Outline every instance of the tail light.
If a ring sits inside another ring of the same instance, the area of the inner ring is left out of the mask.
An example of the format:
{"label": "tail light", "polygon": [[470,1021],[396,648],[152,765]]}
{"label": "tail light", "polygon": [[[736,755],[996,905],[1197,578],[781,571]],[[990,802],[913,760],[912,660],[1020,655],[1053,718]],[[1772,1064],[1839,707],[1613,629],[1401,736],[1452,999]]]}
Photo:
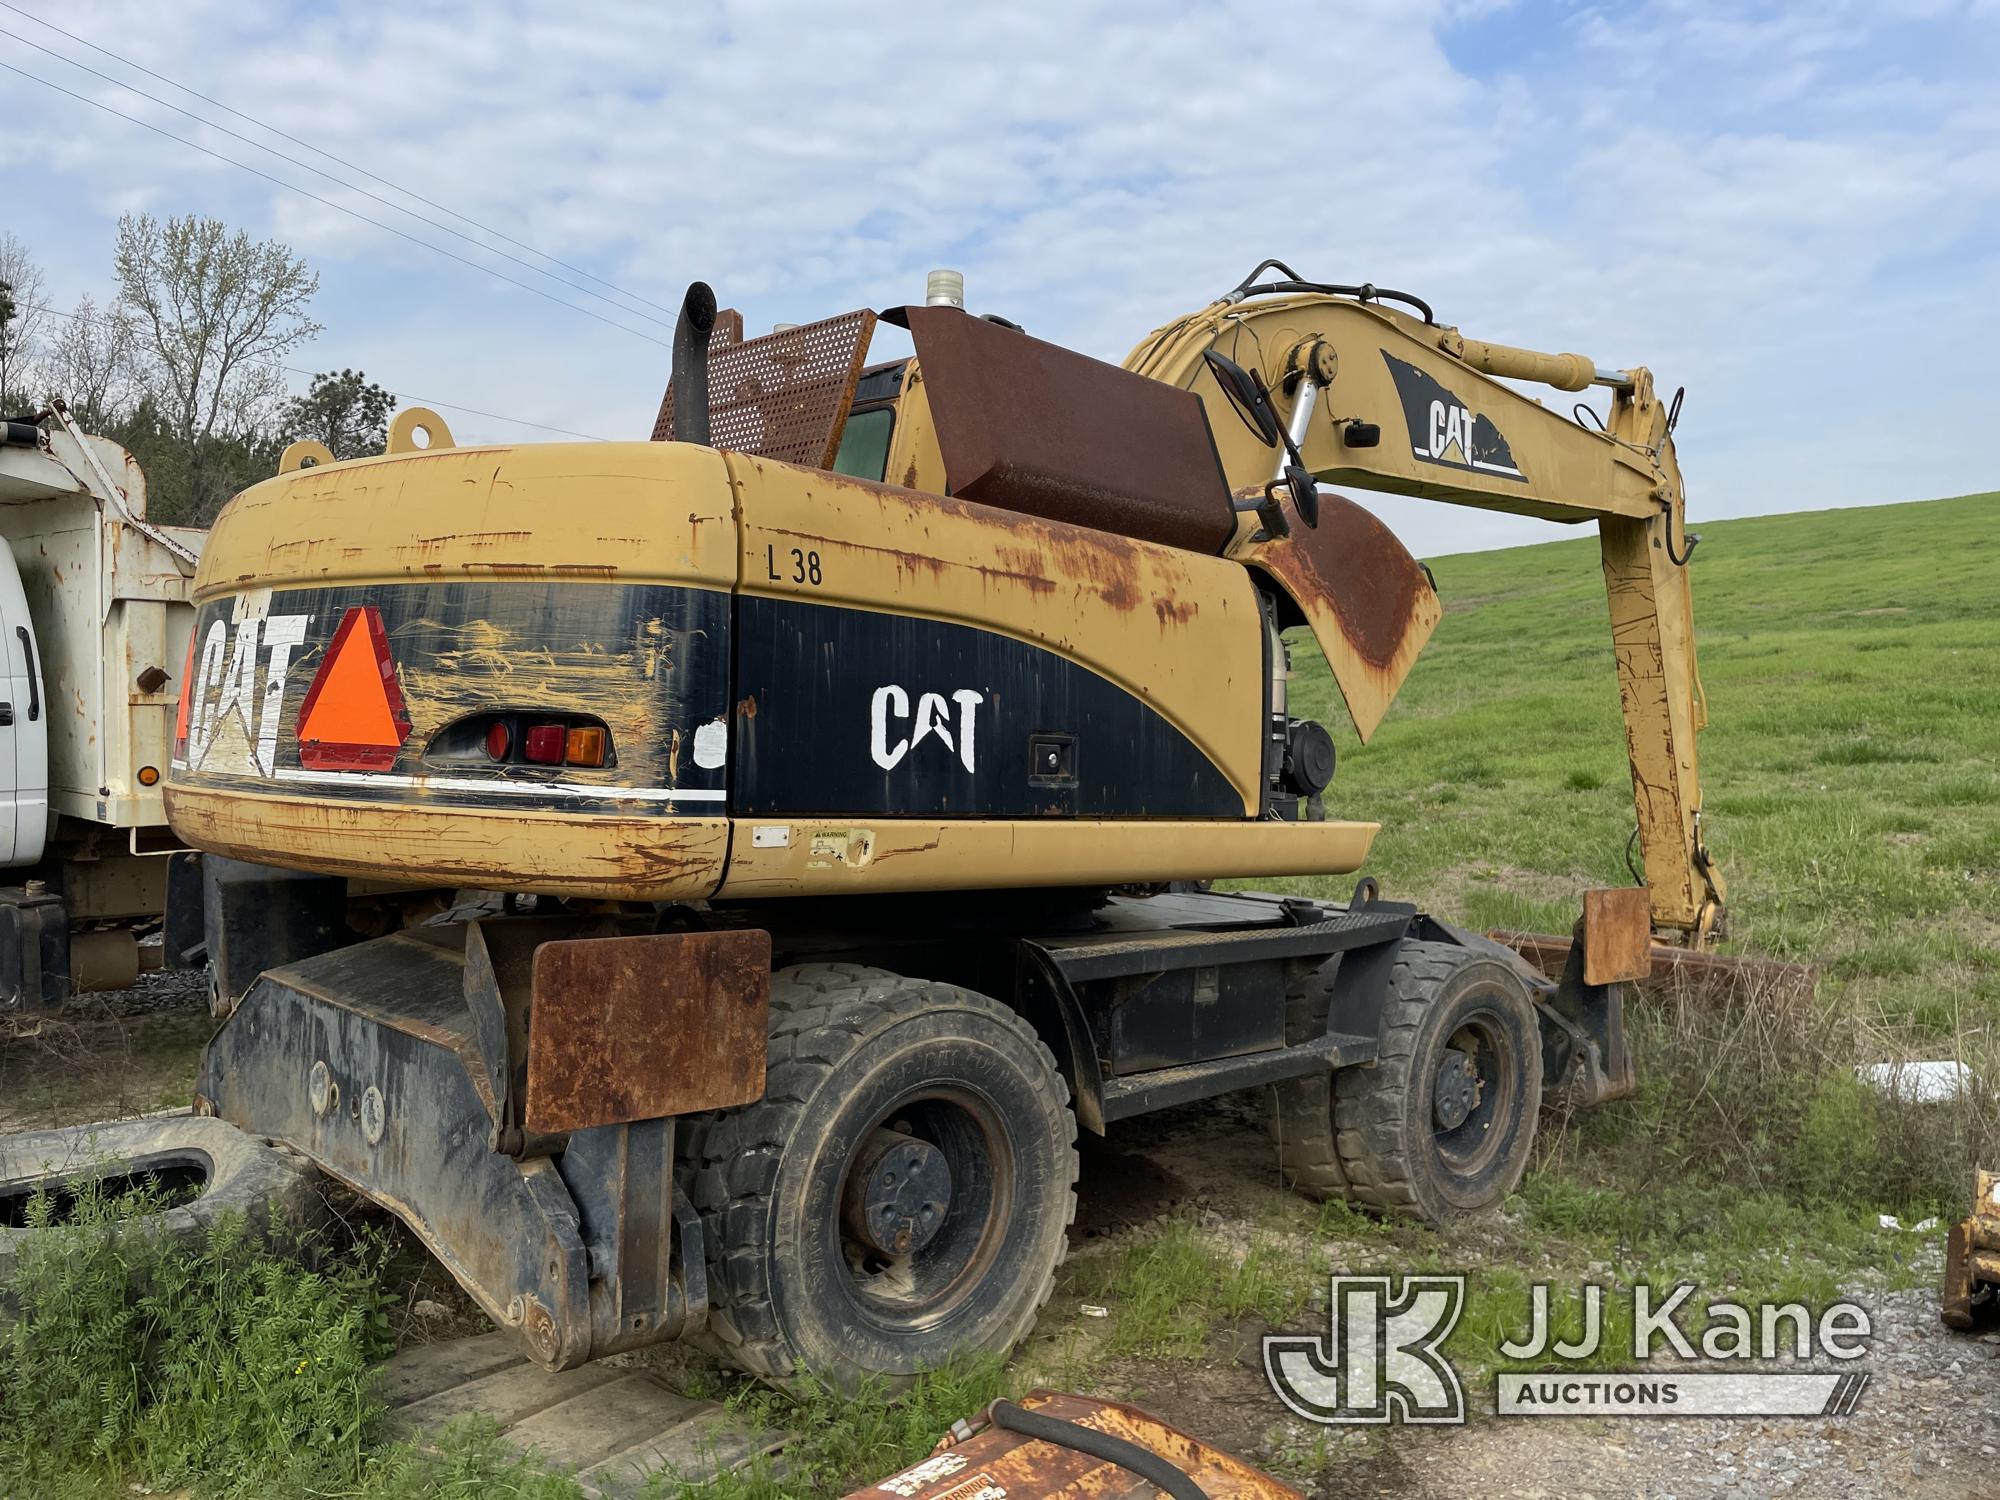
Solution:
{"label": "tail light", "polygon": [[527,761],[538,764],[559,764],[563,763],[567,729],[563,724],[541,724],[528,727],[524,736],[523,756]]}
{"label": "tail light", "polygon": [[611,735],[601,720],[586,715],[519,712],[485,712],[458,719],[434,735],[425,750],[425,762],[433,764],[599,769],[616,764]]}

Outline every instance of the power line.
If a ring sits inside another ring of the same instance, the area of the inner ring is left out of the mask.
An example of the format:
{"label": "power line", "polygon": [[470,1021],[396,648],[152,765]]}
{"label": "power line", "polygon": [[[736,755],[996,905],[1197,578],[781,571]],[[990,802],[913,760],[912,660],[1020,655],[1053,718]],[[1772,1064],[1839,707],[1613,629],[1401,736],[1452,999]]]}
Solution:
{"label": "power line", "polygon": [[[135,62],[109,49],[66,30],[6,0],[0,0],[0,7],[22,16],[79,44],[114,60],[125,66],[157,80],[183,93],[200,100],[235,117],[244,120],[273,135],[290,142],[362,175],[407,197],[424,204],[466,224],[471,225],[482,232],[541,258],[563,269],[574,272],[588,280],[615,291],[630,301],[640,303],[672,316],[677,316],[677,310],[627,290],[582,268],[563,261],[558,258],[510,236],[505,233],[398,184],[369,169],[282,130],[256,117],[239,110],[221,101],[189,87],[169,77]],[[629,307],[627,311],[638,311]],[[130,87],[121,83],[120,87]],[[269,149],[260,145],[259,149]],[[365,191],[356,187],[355,191]],[[409,212],[401,208],[397,211]],[[578,286],[577,290],[587,290]],[[224,127],[213,126],[219,130]],[[570,286],[576,284],[564,282]],[[202,121],[209,124],[214,122]],[[488,249],[492,247],[481,246]]]}
{"label": "power line", "polygon": [[533,274],[544,276],[629,315],[637,316],[664,328],[674,324],[623,304],[508,252],[479,242],[462,232],[305,161],[292,156],[77,61],[0,26],[0,37],[9,38],[110,84],[297,167],[453,237],[481,251],[521,266]]}
{"label": "power line", "polygon": [[[403,401],[423,406],[438,407],[522,426],[529,427],[595,442],[610,442],[615,440],[552,425],[486,411],[461,404],[390,389],[388,393]],[[48,304],[34,304],[32,308],[74,322],[88,322],[105,325],[111,321],[105,317],[86,318],[79,314],[63,311]],[[280,364],[276,368],[311,379],[326,373]]]}
{"label": "power line", "polygon": [[566,300],[402,230],[179,135],[1,60],[0,67],[66,96],[113,115],[325,206],[508,284],[661,347],[672,348],[671,343]]}

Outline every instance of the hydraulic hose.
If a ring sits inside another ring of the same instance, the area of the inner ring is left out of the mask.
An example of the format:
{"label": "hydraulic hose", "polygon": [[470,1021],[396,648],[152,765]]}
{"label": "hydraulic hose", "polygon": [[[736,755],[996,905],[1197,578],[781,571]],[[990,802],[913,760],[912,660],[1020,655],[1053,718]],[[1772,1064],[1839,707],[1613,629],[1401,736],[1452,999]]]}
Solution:
{"label": "hydraulic hose", "polygon": [[1099,1458],[1135,1473],[1175,1500],[1208,1500],[1207,1493],[1184,1472],[1156,1452],[1129,1441],[1072,1422],[1028,1410],[1002,1398],[991,1404],[988,1414],[995,1426]]}

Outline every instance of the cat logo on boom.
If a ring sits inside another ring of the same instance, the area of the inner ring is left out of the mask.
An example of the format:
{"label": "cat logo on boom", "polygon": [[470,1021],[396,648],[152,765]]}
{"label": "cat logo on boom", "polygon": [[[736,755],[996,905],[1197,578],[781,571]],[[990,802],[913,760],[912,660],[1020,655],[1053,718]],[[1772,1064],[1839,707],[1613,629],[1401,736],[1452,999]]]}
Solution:
{"label": "cat logo on boom", "polygon": [[1423,463],[1525,483],[1526,477],[1517,466],[1507,441],[1487,415],[1475,413],[1428,373],[1383,351],[1401,401],[1414,457]]}

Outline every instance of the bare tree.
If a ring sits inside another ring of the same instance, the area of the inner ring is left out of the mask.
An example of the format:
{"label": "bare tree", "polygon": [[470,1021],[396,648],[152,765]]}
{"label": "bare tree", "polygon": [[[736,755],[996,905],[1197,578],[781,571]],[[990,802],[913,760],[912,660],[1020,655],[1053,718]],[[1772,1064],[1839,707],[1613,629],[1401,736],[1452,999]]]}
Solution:
{"label": "bare tree", "polygon": [[88,295],[81,299],[65,324],[57,329],[40,364],[40,386],[65,397],[79,421],[92,430],[99,430],[128,413],[134,398],[134,338],[129,316],[121,307],[102,314]]}
{"label": "bare tree", "polygon": [[115,262],[121,308],[130,314],[149,407],[178,446],[185,469],[184,492],[175,503],[189,518],[209,518],[243,477],[229,455],[260,438],[287,391],[279,360],[321,329],[306,315],[319,278],[278,240],[258,242],[214,219],[189,216],[158,221],[147,215],[127,215],[119,223]]}
{"label": "bare tree", "polygon": [[32,400],[37,393],[28,389],[30,372],[48,322],[46,281],[40,267],[35,263],[26,245],[11,233],[0,234],[0,287],[4,287],[11,312],[0,323],[0,401]]}

